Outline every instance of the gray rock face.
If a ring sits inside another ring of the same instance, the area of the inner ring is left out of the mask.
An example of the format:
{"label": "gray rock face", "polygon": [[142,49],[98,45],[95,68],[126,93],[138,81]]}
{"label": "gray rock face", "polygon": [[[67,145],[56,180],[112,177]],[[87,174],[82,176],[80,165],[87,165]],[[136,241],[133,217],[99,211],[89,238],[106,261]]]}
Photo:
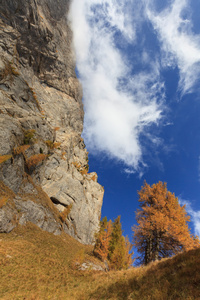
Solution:
{"label": "gray rock face", "polygon": [[[82,90],[75,73],[75,58],[71,47],[72,39],[72,33],[67,21],[67,15],[69,7],[69,0],[38,0],[2,0],[0,10],[0,154],[0,197],[0,232],[10,232],[18,223],[23,225],[30,221],[34,223],[43,229],[57,234],[63,230],[70,234],[82,243],[91,244],[94,240],[94,234],[98,229],[104,191],[97,181],[97,173],[88,173],[88,155],[81,135],[83,127],[83,119]],[[14,194],[10,199],[10,191]],[[12,198],[13,206],[9,205]]]}

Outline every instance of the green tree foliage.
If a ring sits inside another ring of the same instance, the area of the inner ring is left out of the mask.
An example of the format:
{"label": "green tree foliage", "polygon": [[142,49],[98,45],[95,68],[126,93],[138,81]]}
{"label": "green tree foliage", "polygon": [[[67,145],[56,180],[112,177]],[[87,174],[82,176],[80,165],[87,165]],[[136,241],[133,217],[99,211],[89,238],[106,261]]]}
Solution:
{"label": "green tree foliage", "polygon": [[111,222],[111,219],[108,223],[106,216],[100,223],[100,227],[99,232],[96,237],[96,241],[94,249],[94,253],[103,261],[106,261],[108,264],[110,269],[120,270],[121,269],[126,269],[133,263],[132,256],[132,246],[128,240],[128,238],[125,238],[122,234],[122,229],[120,220],[120,216],[115,219],[114,223]]}
{"label": "green tree foliage", "polygon": [[133,243],[140,255],[138,259],[140,263],[147,264],[152,261],[171,256],[182,251],[186,251],[199,246],[199,238],[192,236],[188,227],[188,223],[190,219],[185,210],[185,206],[181,207],[175,195],[168,191],[166,183],[159,182],[151,186],[144,182],[144,185],[138,193],[139,195],[140,209],[137,210],[136,215],[137,225],[133,227]]}

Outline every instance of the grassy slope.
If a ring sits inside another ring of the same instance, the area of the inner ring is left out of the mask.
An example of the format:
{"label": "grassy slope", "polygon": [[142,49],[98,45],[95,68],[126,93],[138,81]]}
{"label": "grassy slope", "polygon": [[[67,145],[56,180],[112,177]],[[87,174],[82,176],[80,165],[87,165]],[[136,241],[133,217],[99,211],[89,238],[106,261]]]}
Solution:
{"label": "grassy slope", "polygon": [[0,234],[0,299],[39,299],[37,300],[46,299],[76,299],[80,300],[93,299],[156,299],[160,300],[165,299],[200,299],[200,249],[194,250],[177,256],[172,259],[166,259],[158,263],[155,263],[147,267],[134,268],[126,271],[108,272],[97,272],[91,271],[83,272],[79,271],[74,268],[74,261],[90,260],[95,262],[95,258],[92,257],[92,247],[82,245],[67,235],[57,236],[43,231],[30,223],[27,227],[19,227],[9,234]]}

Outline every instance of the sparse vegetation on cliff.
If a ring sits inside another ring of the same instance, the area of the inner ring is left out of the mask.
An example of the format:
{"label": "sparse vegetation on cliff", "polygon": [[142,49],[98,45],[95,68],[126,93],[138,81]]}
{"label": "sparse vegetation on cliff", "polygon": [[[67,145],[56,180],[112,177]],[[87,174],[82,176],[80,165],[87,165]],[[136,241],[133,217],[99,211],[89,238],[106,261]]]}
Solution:
{"label": "sparse vegetation on cliff", "polygon": [[0,158],[0,164],[1,164],[6,161],[10,159],[11,157],[12,159],[12,155],[1,155]]}
{"label": "sparse vegetation on cliff", "polygon": [[59,216],[61,221],[64,222],[66,222],[66,219],[70,212],[72,208],[72,204],[69,205],[61,212]]}
{"label": "sparse vegetation on cliff", "polygon": [[11,81],[13,81],[13,76],[19,76],[20,74],[19,72],[14,65],[13,62],[9,61],[8,60],[5,64],[5,66],[3,70],[2,70],[0,75],[2,79],[6,79],[6,78],[10,80]]}
{"label": "sparse vegetation on cliff", "polygon": [[35,129],[27,129],[29,130],[24,130],[24,144],[27,145],[32,141],[34,141],[35,131],[36,133]]}
{"label": "sparse vegetation on cliff", "polygon": [[20,145],[22,146],[18,146],[13,149],[14,156],[15,155],[21,155],[19,154],[24,153],[28,148],[29,150],[30,145]]}
{"label": "sparse vegetation on cliff", "polygon": [[32,167],[35,167],[36,166],[47,158],[47,155],[43,154],[36,154],[30,157],[26,160],[26,164],[29,169]]}

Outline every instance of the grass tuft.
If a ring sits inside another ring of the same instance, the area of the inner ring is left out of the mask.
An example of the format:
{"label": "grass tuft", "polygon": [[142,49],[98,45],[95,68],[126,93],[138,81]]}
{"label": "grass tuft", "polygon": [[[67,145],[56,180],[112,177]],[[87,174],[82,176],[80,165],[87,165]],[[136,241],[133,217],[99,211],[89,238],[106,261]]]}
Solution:
{"label": "grass tuft", "polygon": [[5,204],[6,206],[7,200],[8,202],[9,197],[5,196],[1,196],[0,199],[0,208],[2,208]]}
{"label": "grass tuft", "polygon": [[12,155],[0,155],[0,164],[10,159],[11,157],[12,159]]}

